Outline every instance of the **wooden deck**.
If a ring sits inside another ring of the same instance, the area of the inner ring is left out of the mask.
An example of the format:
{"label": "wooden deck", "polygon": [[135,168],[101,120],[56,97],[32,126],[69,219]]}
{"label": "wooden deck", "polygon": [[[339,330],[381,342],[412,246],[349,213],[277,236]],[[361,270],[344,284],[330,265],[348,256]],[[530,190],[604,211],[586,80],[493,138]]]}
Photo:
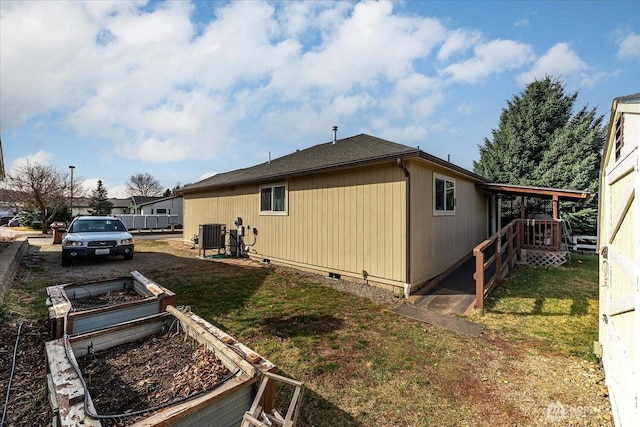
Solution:
{"label": "wooden deck", "polygon": [[476,288],[475,309],[484,309],[484,301],[488,295],[507,275],[514,267],[517,262],[533,265],[547,266],[560,265],[566,262],[568,250],[562,242],[562,224],[561,220],[533,219],[515,219],[497,233],[474,248],[475,263],[476,267],[474,276]]}

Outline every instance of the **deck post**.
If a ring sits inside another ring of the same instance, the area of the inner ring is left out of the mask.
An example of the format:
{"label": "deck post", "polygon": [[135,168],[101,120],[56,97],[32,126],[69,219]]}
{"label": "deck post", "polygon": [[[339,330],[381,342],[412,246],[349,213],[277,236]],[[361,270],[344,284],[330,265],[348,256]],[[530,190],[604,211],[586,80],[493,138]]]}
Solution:
{"label": "deck post", "polygon": [[508,262],[509,270],[511,271],[513,267],[514,263],[514,259],[513,255],[514,253],[513,248],[513,230],[514,224],[513,222],[509,225],[508,232]]}
{"label": "deck post", "polygon": [[485,276],[484,263],[484,255],[483,251],[478,249],[474,249],[474,254],[476,261],[476,271],[474,275],[476,286],[476,300],[475,304],[476,308],[482,310],[484,301],[484,280]]}
{"label": "deck post", "polygon": [[496,244],[496,283],[500,283],[502,280],[502,246],[503,230],[501,229],[498,233]]}
{"label": "deck post", "polygon": [[518,259],[521,257],[522,239],[523,234],[524,230],[524,220],[522,219],[517,221],[516,226],[516,252]]}

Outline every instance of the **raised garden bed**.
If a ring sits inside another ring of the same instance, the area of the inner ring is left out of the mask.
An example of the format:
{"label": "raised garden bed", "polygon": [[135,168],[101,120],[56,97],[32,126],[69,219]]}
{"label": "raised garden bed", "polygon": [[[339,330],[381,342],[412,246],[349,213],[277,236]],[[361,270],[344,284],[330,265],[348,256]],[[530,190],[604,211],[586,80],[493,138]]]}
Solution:
{"label": "raised garden bed", "polygon": [[66,334],[71,335],[94,331],[124,322],[159,313],[165,310],[167,306],[176,304],[175,294],[169,290],[148,279],[138,272],[133,270],[130,275],[114,279],[77,284],[66,284],[47,287],[47,301],[52,337],[61,338],[64,334],[64,319],[67,315]]}
{"label": "raised garden bed", "polygon": [[[190,312],[183,312],[168,305],[167,312],[124,323],[101,330],[51,341],[46,344],[50,401],[55,414],[54,425],[113,426],[210,426],[238,426],[247,410],[251,407],[257,392],[256,384],[264,373],[275,368],[272,364],[222,331]],[[273,406],[273,392],[265,393],[261,407]],[[135,415],[126,417],[121,414]]]}

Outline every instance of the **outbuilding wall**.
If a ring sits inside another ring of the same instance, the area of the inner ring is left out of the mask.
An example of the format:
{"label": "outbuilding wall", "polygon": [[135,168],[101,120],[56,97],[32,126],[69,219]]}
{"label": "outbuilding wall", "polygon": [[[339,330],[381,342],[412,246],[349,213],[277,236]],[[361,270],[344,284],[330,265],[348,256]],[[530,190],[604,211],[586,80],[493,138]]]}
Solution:
{"label": "outbuilding wall", "polygon": [[640,395],[640,318],[640,172],[639,154],[640,128],[640,94],[633,99],[624,99],[614,103],[608,136],[603,155],[600,186],[600,203],[598,241],[600,261],[599,340],[602,347],[602,358],[615,422],[618,427],[635,426],[640,423],[640,410],[637,405]]}

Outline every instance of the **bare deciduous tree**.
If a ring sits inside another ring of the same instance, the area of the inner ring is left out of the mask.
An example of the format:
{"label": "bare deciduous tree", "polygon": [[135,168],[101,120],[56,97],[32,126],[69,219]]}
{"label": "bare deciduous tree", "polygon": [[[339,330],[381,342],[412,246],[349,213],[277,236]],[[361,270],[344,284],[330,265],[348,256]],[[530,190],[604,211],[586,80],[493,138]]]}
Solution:
{"label": "bare deciduous tree", "polygon": [[160,196],[163,192],[163,188],[159,181],[150,174],[148,173],[134,173],[126,184],[126,191],[131,196]]}
{"label": "bare deciduous tree", "polygon": [[[21,199],[15,201],[20,203],[26,208],[39,209],[41,213],[41,224],[43,233],[47,233],[47,225],[59,210],[69,205],[70,183],[69,173],[60,171],[51,165],[33,163],[27,160],[25,164],[17,167],[7,175],[8,186],[14,191],[14,195]],[[81,189],[81,181],[76,179],[74,185]]]}

